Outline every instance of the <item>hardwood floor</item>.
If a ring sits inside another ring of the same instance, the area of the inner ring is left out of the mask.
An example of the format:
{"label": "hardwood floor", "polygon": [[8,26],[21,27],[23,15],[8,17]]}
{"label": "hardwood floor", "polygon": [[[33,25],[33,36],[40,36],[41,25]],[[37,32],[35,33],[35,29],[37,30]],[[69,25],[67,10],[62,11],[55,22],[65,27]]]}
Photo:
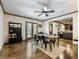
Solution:
{"label": "hardwood floor", "polygon": [[[36,49],[36,45],[35,47],[30,39],[29,41],[25,42],[24,40],[23,42],[10,45],[4,45],[4,46],[1,52],[0,59],[51,59],[51,58],[42,52],[40,50]],[[78,59],[78,46],[77,45],[73,45],[72,43],[73,42],[69,40],[68,42],[68,40],[60,39],[60,45],[62,45],[66,47],[66,50],[55,59]]]}
{"label": "hardwood floor", "polygon": [[60,45],[62,45],[66,47],[66,50],[61,54],[59,54],[61,55],[56,58],[57,59],[78,59],[78,46],[71,43],[73,42],[70,40],[60,39]]}
{"label": "hardwood floor", "polygon": [[52,59],[40,51],[39,50],[35,50],[35,48],[32,43],[32,41],[27,41],[29,42],[24,42],[11,45],[5,45],[3,48],[2,52],[0,56],[0,59]]}

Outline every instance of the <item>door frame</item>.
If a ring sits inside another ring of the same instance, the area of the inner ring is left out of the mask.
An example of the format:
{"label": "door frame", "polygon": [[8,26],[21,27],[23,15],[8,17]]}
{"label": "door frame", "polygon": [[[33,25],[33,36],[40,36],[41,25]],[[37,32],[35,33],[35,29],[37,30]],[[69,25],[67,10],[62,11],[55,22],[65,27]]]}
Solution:
{"label": "door frame", "polygon": [[[33,32],[34,28],[33,30],[33,24],[37,24],[37,34],[38,32],[38,24],[33,22],[30,22],[26,21],[25,24],[25,38],[28,39],[32,39],[33,37]],[[31,33],[32,37],[28,38],[27,37],[27,23],[31,23],[32,25],[31,24],[32,28],[32,35]]]}
{"label": "door frame", "polygon": [[[49,23],[49,33],[50,35],[53,34],[53,24]],[[50,32],[51,29],[51,33]],[[51,28],[50,27],[51,25]]]}

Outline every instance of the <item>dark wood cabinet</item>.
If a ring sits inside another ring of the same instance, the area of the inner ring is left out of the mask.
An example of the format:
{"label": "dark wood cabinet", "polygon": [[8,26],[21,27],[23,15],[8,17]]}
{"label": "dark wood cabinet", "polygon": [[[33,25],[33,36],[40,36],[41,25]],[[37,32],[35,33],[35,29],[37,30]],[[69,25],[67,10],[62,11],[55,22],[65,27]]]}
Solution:
{"label": "dark wood cabinet", "polygon": [[65,29],[71,31],[73,30],[73,25],[71,24],[65,24]]}
{"label": "dark wood cabinet", "polygon": [[63,38],[68,40],[72,40],[73,35],[72,31],[71,33],[63,33]]}
{"label": "dark wood cabinet", "polygon": [[22,40],[22,31],[21,33],[22,29],[22,24],[21,23],[17,23],[9,22],[9,42],[10,44],[15,43],[21,42]]}

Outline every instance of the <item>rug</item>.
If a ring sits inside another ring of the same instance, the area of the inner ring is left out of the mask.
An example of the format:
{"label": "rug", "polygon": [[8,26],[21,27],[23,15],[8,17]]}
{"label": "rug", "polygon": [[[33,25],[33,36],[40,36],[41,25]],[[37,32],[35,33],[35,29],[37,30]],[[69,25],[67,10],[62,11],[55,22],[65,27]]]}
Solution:
{"label": "rug", "polygon": [[44,53],[49,56],[53,59],[55,59],[62,53],[64,53],[62,52],[66,49],[65,48],[64,46],[58,46],[60,47],[56,47],[54,48],[53,46],[52,51],[51,53],[49,47],[48,47],[46,51],[44,47],[40,48],[42,47],[38,47],[38,49]]}

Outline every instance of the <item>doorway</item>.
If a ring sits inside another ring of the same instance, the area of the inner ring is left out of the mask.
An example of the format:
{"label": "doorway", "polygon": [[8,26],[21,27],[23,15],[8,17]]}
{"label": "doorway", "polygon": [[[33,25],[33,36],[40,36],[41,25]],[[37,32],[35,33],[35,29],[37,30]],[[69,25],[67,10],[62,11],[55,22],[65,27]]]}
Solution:
{"label": "doorway", "polygon": [[37,23],[27,22],[26,23],[26,30],[25,28],[26,32],[26,39],[31,39],[35,36],[33,35],[38,33],[38,24]]}
{"label": "doorway", "polygon": [[49,34],[52,35],[53,33],[53,24],[49,24]]}
{"label": "doorway", "polygon": [[[59,36],[61,39],[72,40],[73,38],[72,38],[73,37],[73,18],[71,17],[70,18],[65,18],[66,19],[56,20],[49,23],[50,24],[49,26],[49,32],[50,34],[52,33],[60,36]],[[51,24],[53,24],[53,26]],[[52,28],[53,27],[53,28]],[[51,31],[52,31],[52,32]],[[51,32],[51,33],[50,33]]]}

